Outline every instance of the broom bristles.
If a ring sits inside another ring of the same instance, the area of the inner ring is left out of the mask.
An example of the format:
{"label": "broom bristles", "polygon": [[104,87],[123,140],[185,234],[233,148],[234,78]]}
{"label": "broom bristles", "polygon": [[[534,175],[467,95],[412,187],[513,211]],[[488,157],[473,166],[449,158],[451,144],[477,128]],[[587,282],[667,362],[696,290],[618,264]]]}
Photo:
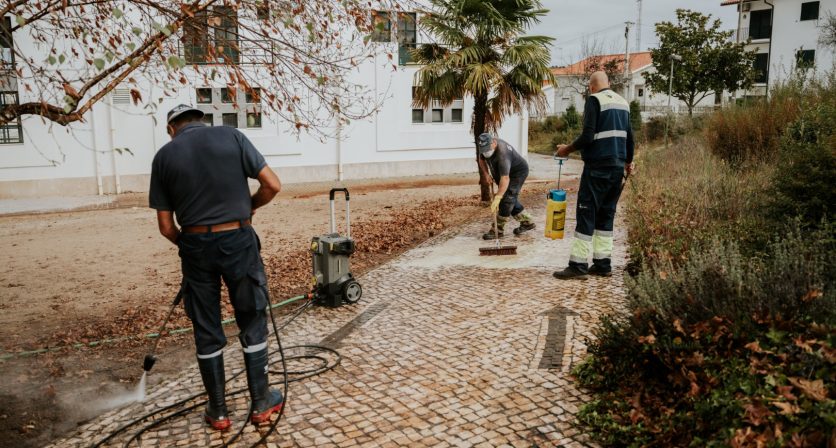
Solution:
{"label": "broom bristles", "polygon": [[496,247],[484,247],[479,249],[481,256],[489,256],[512,255],[516,255],[517,246],[500,246]]}

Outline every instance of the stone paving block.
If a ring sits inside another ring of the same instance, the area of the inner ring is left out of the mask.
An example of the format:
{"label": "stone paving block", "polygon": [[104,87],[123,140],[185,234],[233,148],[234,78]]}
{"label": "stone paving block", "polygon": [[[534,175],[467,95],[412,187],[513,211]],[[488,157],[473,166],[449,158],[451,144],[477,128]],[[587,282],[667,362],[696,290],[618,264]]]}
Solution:
{"label": "stone paving block", "polygon": [[[550,273],[566,263],[571,240],[544,240],[538,232],[511,239],[520,255],[513,257],[479,257],[477,248],[485,245],[478,237],[488,224],[483,220],[446,232],[359,278],[365,293],[361,303],[336,309],[312,308],[283,330],[281,337],[285,347],[321,341],[338,332],[342,364],[334,370],[290,385],[289,402],[277,432],[268,437],[267,446],[293,447],[506,446],[595,446],[572,425],[579,407],[591,397],[575,384],[568,371],[586,355],[585,339],[591,337],[602,312],[623,310],[624,233],[617,225],[614,277],[560,283]],[[177,377],[148,391],[149,400],[106,414],[86,424],[64,439],[54,441],[51,447],[89,446],[133,418],[203,391],[197,366],[190,366]],[[200,409],[151,430],[143,436],[143,447],[216,446],[231,436],[217,436],[202,423]],[[240,429],[249,404],[246,393],[227,398],[235,429]],[[557,306],[571,311],[559,332],[549,334],[551,314],[544,314]],[[236,346],[230,343],[226,367],[228,378],[244,366]],[[242,438],[235,446],[248,447],[263,434],[246,424]],[[344,326],[371,308],[379,311],[372,317],[345,333]],[[233,380],[226,390],[246,388],[244,375]],[[134,432],[127,431],[107,446],[121,446]],[[554,339],[563,341],[561,347],[550,343]]]}

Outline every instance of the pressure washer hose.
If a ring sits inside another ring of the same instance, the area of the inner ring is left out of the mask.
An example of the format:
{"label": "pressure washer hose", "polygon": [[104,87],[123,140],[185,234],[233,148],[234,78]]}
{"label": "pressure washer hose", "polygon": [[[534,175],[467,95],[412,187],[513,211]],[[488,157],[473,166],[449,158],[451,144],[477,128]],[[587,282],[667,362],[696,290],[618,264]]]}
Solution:
{"label": "pressure washer hose", "polygon": [[[278,416],[253,447],[257,446],[264,442],[276,429],[283,416],[287,404],[289,384],[327,372],[340,364],[342,357],[337,351],[327,347],[316,345],[300,345],[287,347],[288,350],[299,348],[312,349],[331,353],[336,358],[330,365],[327,358],[313,354],[300,355],[287,358],[285,354],[285,349],[282,345],[279,332],[293,321],[314,303],[306,296],[298,296],[279,303],[275,307],[281,307],[300,300],[308,298],[309,300],[298,308],[279,326],[272,311],[273,305],[268,305],[269,314],[278,348],[270,354],[279,353],[282,366],[282,371],[269,371],[275,375],[282,375],[284,405],[280,411]],[[152,417],[158,416],[183,405],[205,394],[201,392],[146,414],[118,428],[91,447],[96,448],[100,447],[131,428]],[[123,446],[128,448],[133,441],[139,442],[142,435],[152,429],[178,417],[183,416],[205,405],[208,400],[202,400],[169,414],[161,416],[152,422],[141,428],[128,439]],[[321,361],[320,365],[310,369],[292,372],[287,370],[287,360],[311,359]],[[246,423],[241,425],[237,432],[220,447],[227,447],[238,439],[245,429]],[[227,393],[227,397],[248,393],[248,388],[240,388]],[[242,368],[225,382],[229,383],[246,371]],[[248,422],[253,411],[251,403],[245,421]],[[271,386],[279,383],[270,383]],[[291,380],[290,375],[295,375]]]}

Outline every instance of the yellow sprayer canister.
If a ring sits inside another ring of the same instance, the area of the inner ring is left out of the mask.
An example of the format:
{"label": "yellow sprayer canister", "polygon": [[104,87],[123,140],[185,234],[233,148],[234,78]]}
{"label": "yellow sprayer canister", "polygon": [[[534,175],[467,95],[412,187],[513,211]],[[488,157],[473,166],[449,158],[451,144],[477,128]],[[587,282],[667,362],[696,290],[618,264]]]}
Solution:
{"label": "yellow sprayer canister", "polygon": [[566,198],[566,190],[550,190],[547,201],[545,231],[545,237],[552,239],[562,239],[564,236],[564,231],[567,205]]}
{"label": "yellow sprayer canister", "polygon": [[567,202],[566,203],[567,194],[565,190],[560,189],[560,183],[563,165],[567,159],[555,155],[554,159],[558,164],[559,168],[557,188],[549,191],[547,198],[546,218],[545,229],[545,237],[552,239],[562,239],[564,236],[564,232]]}

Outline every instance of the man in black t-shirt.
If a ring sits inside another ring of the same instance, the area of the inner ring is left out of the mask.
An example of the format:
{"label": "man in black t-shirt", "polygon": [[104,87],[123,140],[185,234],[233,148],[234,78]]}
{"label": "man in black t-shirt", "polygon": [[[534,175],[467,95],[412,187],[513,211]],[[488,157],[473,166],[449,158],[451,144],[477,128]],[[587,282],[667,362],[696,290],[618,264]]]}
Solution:
{"label": "man in black t-shirt", "polygon": [[[269,302],[266,275],[260,253],[260,242],[251,224],[251,217],[256,209],[270,202],[280,190],[281,183],[262,156],[242,133],[231,127],[207,127],[201,121],[204,113],[185,104],[169,111],[167,130],[172,140],[161,148],[153,159],[149,200],[150,207],[156,209],[160,232],[179,248],[183,275],[184,307],[193,325],[199,369],[209,398],[204,419],[215,429],[223,431],[231,427],[225,400],[225,382],[223,349],[227,342],[221,323],[221,281],[226,284],[240,332],[239,339],[243,349],[252,408],[251,420],[254,424],[269,423],[271,415],[280,410],[283,404],[282,393],[268,388],[267,309]],[[258,179],[260,186],[256,193],[250,197],[248,178]],[[174,222],[175,215],[181,229]]]}
{"label": "man in black t-shirt", "polygon": [[486,161],[493,179],[499,186],[491,205],[491,211],[497,215],[496,228],[492,227],[482,238],[488,240],[504,236],[504,227],[511,216],[521,224],[513,231],[516,236],[536,227],[530,215],[524,210],[524,206],[519,201],[519,195],[523,185],[529,173],[529,168],[525,159],[509,144],[503,140],[495,138],[486,132],[478,136],[478,142],[480,154]]}

